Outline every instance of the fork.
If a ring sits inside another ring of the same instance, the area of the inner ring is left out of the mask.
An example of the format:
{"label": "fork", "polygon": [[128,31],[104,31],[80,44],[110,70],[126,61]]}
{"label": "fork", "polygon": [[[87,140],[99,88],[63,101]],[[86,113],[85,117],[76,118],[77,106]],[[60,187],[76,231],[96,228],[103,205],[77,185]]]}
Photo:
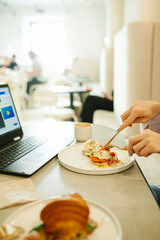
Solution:
{"label": "fork", "polygon": [[110,144],[106,146],[104,144],[104,148],[105,146],[108,150],[114,147],[121,150],[128,150],[126,149],[122,149],[122,148],[118,146],[113,144]]}

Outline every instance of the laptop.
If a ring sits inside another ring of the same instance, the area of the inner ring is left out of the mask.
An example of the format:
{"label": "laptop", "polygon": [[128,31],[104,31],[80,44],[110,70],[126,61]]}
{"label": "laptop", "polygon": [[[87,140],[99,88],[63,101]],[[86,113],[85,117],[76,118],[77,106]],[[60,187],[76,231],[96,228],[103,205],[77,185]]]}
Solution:
{"label": "laptop", "polygon": [[57,140],[57,136],[53,135],[52,139],[46,139],[42,137],[38,136],[25,136],[13,101],[10,90],[7,84],[2,84],[4,85],[0,85],[0,173],[4,173],[25,176],[30,176],[43,166],[59,153],[63,149],[70,144],[74,140],[65,135],[59,140],[61,141]]}

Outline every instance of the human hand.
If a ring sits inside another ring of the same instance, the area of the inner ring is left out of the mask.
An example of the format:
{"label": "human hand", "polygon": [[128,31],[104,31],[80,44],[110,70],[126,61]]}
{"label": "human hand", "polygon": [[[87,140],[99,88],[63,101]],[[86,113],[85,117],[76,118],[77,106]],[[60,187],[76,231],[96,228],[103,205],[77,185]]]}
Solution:
{"label": "human hand", "polygon": [[146,129],[143,133],[129,138],[129,141],[127,147],[128,152],[131,157],[133,153],[135,153],[139,156],[142,156],[147,157],[153,153],[160,153],[160,134],[159,134],[148,129]]}
{"label": "human hand", "polygon": [[121,117],[123,123],[120,127],[120,131],[127,127],[128,126],[132,126],[133,123],[145,123],[152,119],[160,113],[160,103],[155,101],[134,101],[131,105],[129,109],[122,114]]}
{"label": "human hand", "polygon": [[111,101],[113,101],[113,97],[108,94],[104,92],[103,91],[104,98],[109,99]]}

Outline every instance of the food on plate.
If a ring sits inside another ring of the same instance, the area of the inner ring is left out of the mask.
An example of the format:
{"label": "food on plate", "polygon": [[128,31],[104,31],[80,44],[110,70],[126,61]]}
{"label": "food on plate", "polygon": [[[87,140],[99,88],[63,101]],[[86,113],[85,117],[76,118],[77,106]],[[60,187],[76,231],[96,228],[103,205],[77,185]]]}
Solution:
{"label": "food on plate", "polygon": [[40,217],[43,223],[40,225],[32,229],[31,234],[27,235],[24,240],[75,240],[84,239],[88,235],[92,233],[97,227],[97,223],[89,217],[89,208],[85,200],[77,193],[70,194],[64,195],[60,198],[54,200],[43,208],[40,214]]}
{"label": "food on plate", "polygon": [[20,239],[24,233],[25,232],[23,228],[21,227],[10,224],[8,224],[0,226],[0,240],[5,240]]}
{"label": "food on plate", "polygon": [[93,139],[86,141],[84,144],[83,155],[89,157],[92,163],[99,166],[100,167],[104,167],[114,165],[114,166],[121,162],[122,164],[122,161],[118,159],[117,154],[106,147],[103,147],[99,142],[94,139]]}

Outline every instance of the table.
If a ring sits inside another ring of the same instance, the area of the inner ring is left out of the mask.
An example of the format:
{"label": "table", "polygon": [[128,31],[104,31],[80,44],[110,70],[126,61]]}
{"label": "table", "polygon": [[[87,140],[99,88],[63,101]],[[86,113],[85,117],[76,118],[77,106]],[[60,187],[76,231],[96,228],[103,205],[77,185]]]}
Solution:
{"label": "table", "polygon": [[[82,102],[83,102],[82,95],[84,93],[88,93],[92,90],[89,88],[87,88],[82,86],[78,87],[62,86],[52,86],[54,87],[50,87],[49,89],[54,92],[58,94],[64,94],[69,93],[70,95],[70,106],[73,110],[74,109],[73,100],[73,95],[76,93],[78,93],[80,97],[81,101]],[[46,88],[48,88],[47,86]]]}
{"label": "table", "polygon": [[[32,176],[31,178],[41,200],[49,197],[58,196],[71,191],[75,191],[82,195],[86,199],[94,201],[111,210],[118,218],[122,227],[123,235],[123,240],[152,240],[150,239],[159,240],[160,238],[160,217],[159,208],[154,199],[143,175],[136,163],[136,161],[132,167],[125,171],[117,174],[96,176],[80,174],[70,171],[60,165],[56,157],[47,164]],[[28,134],[33,134],[33,132],[38,135],[40,128],[42,136],[44,133],[51,136],[54,134],[66,134],[73,137],[74,131],[73,132],[74,122],[52,122],[37,124],[30,126],[25,126],[24,132]],[[95,138],[99,141],[107,141],[116,132],[112,129],[96,125],[93,125],[93,138]],[[4,220],[13,212],[21,207],[21,205],[1,210],[0,211],[0,224],[3,224]],[[22,177],[5,175],[0,174],[0,182],[4,181],[22,179]],[[114,143],[120,146],[124,146],[124,140],[120,134],[114,139]],[[104,235],[104,239],[99,240],[106,240]]]}
{"label": "table", "polygon": [[91,83],[92,81],[90,78],[86,77],[66,77],[66,81],[73,84],[76,83],[80,84],[79,85],[79,86],[88,85],[88,83]]}

